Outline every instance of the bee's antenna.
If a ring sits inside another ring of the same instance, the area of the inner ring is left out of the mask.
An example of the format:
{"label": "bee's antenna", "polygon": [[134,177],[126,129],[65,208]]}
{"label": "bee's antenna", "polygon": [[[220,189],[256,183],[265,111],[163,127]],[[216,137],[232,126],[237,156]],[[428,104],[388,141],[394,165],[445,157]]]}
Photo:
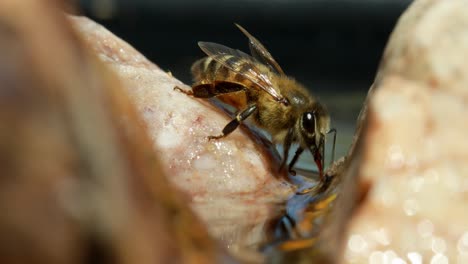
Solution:
{"label": "bee's antenna", "polygon": [[327,133],[327,134],[334,133],[333,140],[332,155],[330,163],[330,166],[334,163],[335,155],[336,136],[337,130],[334,128],[330,129]]}

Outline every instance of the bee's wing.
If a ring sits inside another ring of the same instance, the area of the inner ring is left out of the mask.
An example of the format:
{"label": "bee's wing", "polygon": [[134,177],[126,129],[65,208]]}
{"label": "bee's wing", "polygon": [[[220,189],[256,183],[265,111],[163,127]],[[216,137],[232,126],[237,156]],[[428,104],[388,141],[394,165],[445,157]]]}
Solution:
{"label": "bee's wing", "polygon": [[267,65],[273,70],[280,74],[284,75],[284,71],[282,69],[276,61],[269,52],[260,42],[260,41],[253,36],[246,30],[241,26],[237,24],[234,24],[248,37],[249,41],[249,45],[251,53],[254,58]]}
{"label": "bee's wing", "polygon": [[258,68],[255,64],[255,59],[249,55],[239,50],[235,50],[220,44],[209,42],[198,42],[198,44],[203,51],[210,57],[229,69],[243,76],[254,83],[260,88],[269,94],[277,101],[287,105],[288,103],[286,99],[274,88],[272,83],[267,74],[258,69]]}

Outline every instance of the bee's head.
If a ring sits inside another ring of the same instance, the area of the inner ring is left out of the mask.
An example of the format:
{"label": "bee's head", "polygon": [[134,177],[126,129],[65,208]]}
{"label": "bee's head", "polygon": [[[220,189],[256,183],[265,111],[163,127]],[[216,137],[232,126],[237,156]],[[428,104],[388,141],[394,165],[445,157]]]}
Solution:
{"label": "bee's head", "polygon": [[321,174],[324,167],[325,143],[326,134],[330,131],[330,120],[329,116],[324,107],[317,103],[309,109],[303,112],[296,125],[299,129],[300,139],[300,143],[303,149],[308,149],[311,153],[317,165],[318,169]]}
{"label": "bee's head", "polygon": [[325,108],[317,102],[314,106],[302,113],[299,123],[300,131],[305,143],[308,148],[313,147],[319,147],[324,139],[326,134],[330,129],[330,119],[328,114]]}

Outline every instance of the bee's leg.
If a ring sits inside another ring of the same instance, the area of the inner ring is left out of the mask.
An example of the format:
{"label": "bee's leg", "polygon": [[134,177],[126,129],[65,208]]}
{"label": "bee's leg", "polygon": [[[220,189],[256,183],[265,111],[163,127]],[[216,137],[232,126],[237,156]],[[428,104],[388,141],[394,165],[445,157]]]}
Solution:
{"label": "bee's leg", "polygon": [[292,134],[293,136],[292,129],[290,129],[287,134],[283,143],[283,159],[281,163],[279,171],[283,171],[282,170],[285,166],[287,162],[289,154],[289,152],[293,139]]}
{"label": "bee's leg", "polygon": [[329,166],[332,166],[335,160],[334,161],[335,156],[335,152],[336,136],[337,130],[334,128],[330,129],[327,133],[328,134],[334,133],[333,139],[332,152],[331,160]]}
{"label": "bee's leg", "polygon": [[302,153],[305,150],[301,147],[298,147],[293,158],[289,164],[288,169],[290,173],[294,176],[296,175],[296,172],[292,169],[297,161],[299,157]]}
{"label": "bee's leg", "polygon": [[255,104],[251,104],[245,109],[239,112],[234,119],[227,124],[223,129],[221,135],[215,136],[209,136],[208,138],[209,140],[214,139],[219,139],[224,137],[228,135],[232,132],[239,126],[241,122],[251,115],[256,109],[257,111],[257,105]]}
{"label": "bee's leg", "polygon": [[321,164],[321,168],[322,172],[320,176],[321,176],[320,180],[323,182],[325,180],[325,176],[324,172],[325,168],[325,142],[326,141],[322,140],[320,146],[320,152]]}
{"label": "bee's leg", "polygon": [[314,158],[314,160],[316,164],[319,171],[319,175],[320,181],[322,181],[324,180],[323,165],[323,150],[322,149],[323,147],[322,145],[321,148],[318,148],[322,151],[316,150],[312,153]]}
{"label": "bee's leg", "polygon": [[193,96],[193,91],[191,90],[185,90],[177,86],[176,85],[173,89],[173,90],[178,91],[190,96]]}

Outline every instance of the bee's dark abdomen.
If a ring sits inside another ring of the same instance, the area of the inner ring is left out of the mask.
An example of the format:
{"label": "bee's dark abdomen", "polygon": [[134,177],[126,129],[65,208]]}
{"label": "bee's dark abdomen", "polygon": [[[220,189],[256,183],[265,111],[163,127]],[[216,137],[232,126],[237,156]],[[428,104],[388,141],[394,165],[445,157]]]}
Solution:
{"label": "bee's dark abdomen", "polygon": [[243,85],[230,82],[219,81],[215,81],[211,83],[199,84],[192,87],[192,91],[194,96],[198,98],[210,98],[219,95],[229,93],[237,92],[245,89]]}

